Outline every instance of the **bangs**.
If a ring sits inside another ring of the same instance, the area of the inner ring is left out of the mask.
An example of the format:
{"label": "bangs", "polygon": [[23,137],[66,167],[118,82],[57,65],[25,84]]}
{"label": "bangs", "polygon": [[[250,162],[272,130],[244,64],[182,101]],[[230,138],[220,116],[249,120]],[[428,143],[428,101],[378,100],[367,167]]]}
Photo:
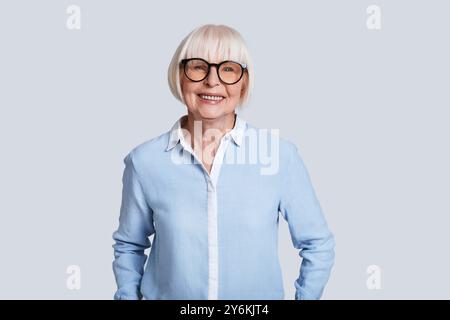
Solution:
{"label": "bangs", "polygon": [[210,62],[219,62],[227,60],[230,60],[241,63],[247,63],[243,48],[244,48],[243,42],[239,34],[233,34],[233,31],[227,28],[220,28],[204,28],[197,31],[199,32],[194,32],[185,47],[185,52],[181,54],[182,58],[202,58]]}

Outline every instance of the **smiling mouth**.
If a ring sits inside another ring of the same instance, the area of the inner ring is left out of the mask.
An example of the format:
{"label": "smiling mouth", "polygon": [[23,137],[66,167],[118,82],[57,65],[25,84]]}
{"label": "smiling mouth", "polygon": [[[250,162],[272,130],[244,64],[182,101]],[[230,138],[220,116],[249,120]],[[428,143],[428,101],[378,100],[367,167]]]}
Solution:
{"label": "smiling mouth", "polygon": [[223,96],[216,95],[212,95],[198,94],[197,96],[203,101],[210,103],[218,103],[225,99]]}

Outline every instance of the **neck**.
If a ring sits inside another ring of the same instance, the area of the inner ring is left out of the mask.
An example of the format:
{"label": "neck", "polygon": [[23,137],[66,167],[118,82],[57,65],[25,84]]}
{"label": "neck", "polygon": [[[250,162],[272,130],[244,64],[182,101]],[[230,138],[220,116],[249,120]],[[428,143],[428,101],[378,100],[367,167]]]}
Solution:
{"label": "neck", "polygon": [[200,147],[203,151],[208,145],[214,144],[214,150],[216,150],[223,136],[233,128],[235,124],[236,115],[234,112],[226,114],[221,117],[212,119],[204,119],[197,116],[190,112],[189,111],[187,116],[181,124],[181,127],[189,131],[191,138],[191,145],[194,150]]}

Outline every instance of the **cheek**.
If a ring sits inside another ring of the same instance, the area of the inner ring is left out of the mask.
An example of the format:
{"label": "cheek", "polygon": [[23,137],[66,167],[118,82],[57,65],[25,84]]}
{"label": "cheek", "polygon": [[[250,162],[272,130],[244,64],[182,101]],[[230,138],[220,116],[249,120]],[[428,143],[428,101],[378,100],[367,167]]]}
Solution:
{"label": "cheek", "polygon": [[243,85],[235,85],[237,86],[230,87],[228,91],[229,96],[233,99],[239,99],[241,94],[242,86]]}
{"label": "cheek", "polygon": [[185,74],[181,74],[180,77],[180,84],[182,91],[185,96],[193,94],[197,88],[197,86],[198,84],[187,80],[184,75]]}
{"label": "cheek", "polygon": [[183,95],[186,101],[187,100],[192,100],[196,97],[194,97],[196,91],[195,84],[188,83],[184,82],[182,82],[181,85]]}

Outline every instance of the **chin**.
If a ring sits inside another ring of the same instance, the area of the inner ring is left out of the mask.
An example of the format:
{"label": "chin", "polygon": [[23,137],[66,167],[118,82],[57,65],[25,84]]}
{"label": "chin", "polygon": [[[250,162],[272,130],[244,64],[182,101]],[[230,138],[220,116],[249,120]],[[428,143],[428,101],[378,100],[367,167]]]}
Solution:
{"label": "chin", "polygon": [[[214,119],[219,117],[223,115],[224,114],[223,109],[209,110],[204,110],[204,108],[200,108],[199,111],[200,116],[205,119]],[[208,107],[210,107],[209,105]]]}

